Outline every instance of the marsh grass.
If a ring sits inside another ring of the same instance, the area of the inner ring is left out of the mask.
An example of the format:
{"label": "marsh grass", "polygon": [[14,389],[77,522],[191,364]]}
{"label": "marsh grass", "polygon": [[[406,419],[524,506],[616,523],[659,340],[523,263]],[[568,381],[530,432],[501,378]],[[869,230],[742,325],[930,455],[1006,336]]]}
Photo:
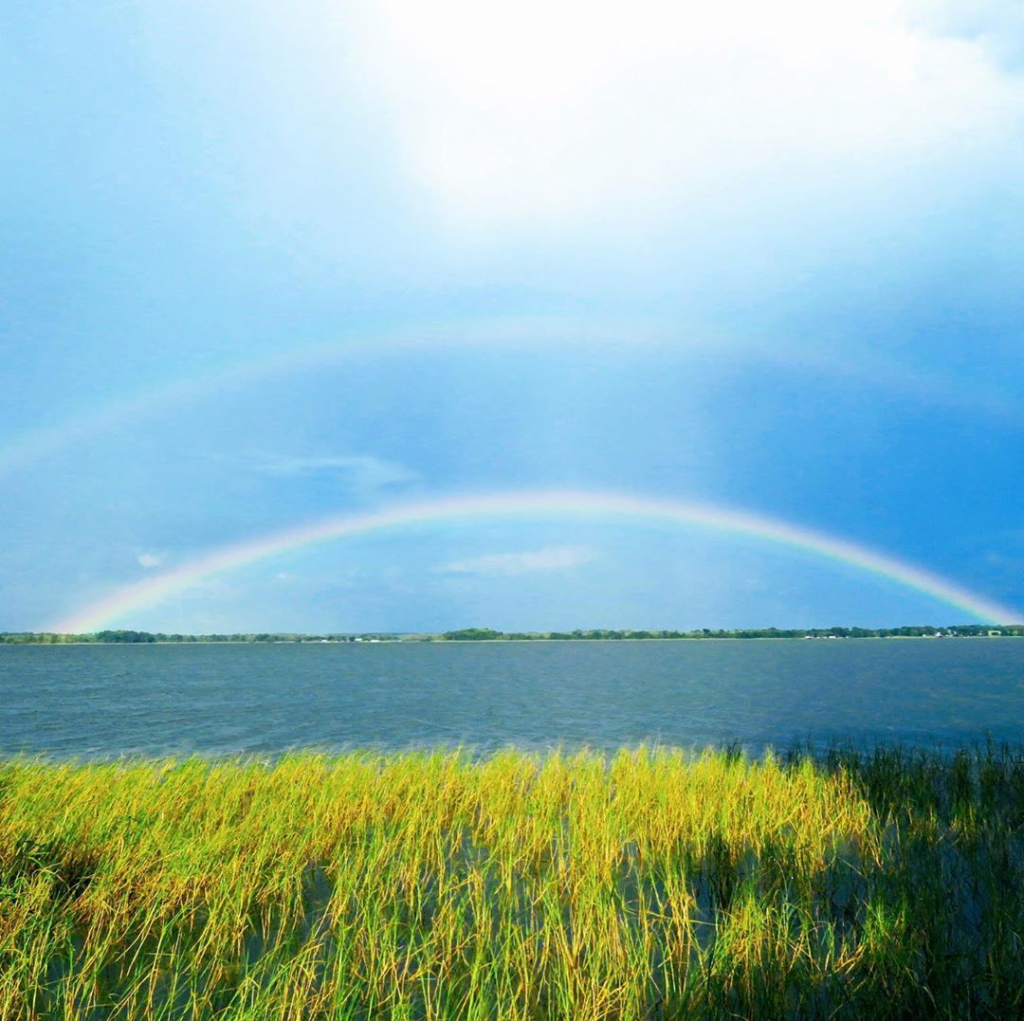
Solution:
{"label": "marsh grass", "polygon": [[479,761],[464,753],[289,755],[272,763],[199,760],[73,765],[14,760],[0,765],[0,1015],[4,1018],[164,1018],[515,1019],[1015,1017],[1024,1013],[1024,758],[1012,749],[987,747],[944,756],[895,748],[745,758],[735,750],[695,755],[664,749],[538,757],[510,751]]}

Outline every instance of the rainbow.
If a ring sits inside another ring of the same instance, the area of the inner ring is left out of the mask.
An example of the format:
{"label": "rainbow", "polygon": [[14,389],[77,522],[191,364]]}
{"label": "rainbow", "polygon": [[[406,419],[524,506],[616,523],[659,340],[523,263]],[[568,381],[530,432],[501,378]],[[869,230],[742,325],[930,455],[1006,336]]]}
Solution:
{"label": "rainbow", "polygon": [[538,516],[580,518],[618,518],[702,528],[759,539],[810,553],[834,562],[845,564],[917,591],[981,620],[1000,623],[1019,623],[1023,618],[1017,612],[920,568],[851,542],[769,517],[719,505],[613,493],[557,490],[450,497],[408,503],[360,514],[334,516],[218,549],[164,573],[124,586],[57,623],[51,630],[66,633],[87,633],[183,591],[205,579],[306,545],[384,530],[470,519]]}
{"label": "rainbow", "polygon": [[622,323],[553,317],[507,317],[464,321],[455,324],[429,323],[413,331],[393,331],[288,349],[179,379],[77,414],[64,421],[40,427],[0,443],[0,477],[22,470],[63,450],[146,419],[179,412],[182,408],[263,382],[357,361],[440,350],[509,348],[527,350],[536,345],[579,346],[589,354],[595,344],[620,349],[712,351],[718,357],[751,359],[782,366],[791,365],[822,373],[840,373],[846,380],[855,374],[869,384],[946,405],[969,408],[1018,422],[1018,413],[987,397],[966,394],[961,388],[953,392],[915,371],[881,361],[867,363],[863,355],[847,363],[832,355],[765,346],[714,333],[681,336],[647,321]]}
{"label": "rainbow", "polygon": [[[437,350],[485,349],[497,346],[513,348],[556,342],[564,346],[577,345],[589,350],[596,344],[618,347],[657,346],[665,342],[662,332],[646,322],[627,326],[577,319],[519,317],[470,320],[453,325],[426,325],[414,331],[395,331],[294,348],[173,381],[77,414],[61,422],[36,429],[0,444],[0,477],[25,468],[68,447],[77,445],[141,420],[180,411],[183,407],[266,381],[385,355],[393,357]],[[696,349],[711,343],[699,337],[684,343]]]}

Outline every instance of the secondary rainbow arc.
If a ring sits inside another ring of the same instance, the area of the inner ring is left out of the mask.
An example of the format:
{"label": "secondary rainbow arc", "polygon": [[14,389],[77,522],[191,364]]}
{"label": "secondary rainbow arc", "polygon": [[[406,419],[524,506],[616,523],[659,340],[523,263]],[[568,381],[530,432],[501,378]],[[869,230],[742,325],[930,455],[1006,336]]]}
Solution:
{"label": "secondary rainbow arc", "polygon": [[606,492],[551,490],[450,497],[406,503],[365,513],[334,516],[222,547],[162,574],[121,587],[52,626],[52,630],[64,633],[81,633],[99,629],[138,610],[157,603],[208,578],[310,544],[388,529],[483,517],[566,516],[577,518],[616,518],[654,521],[748,536],[800,550],[853,567],[913,589],[983,621],[1005,624],[1024,622],[1022,614],[922,568],[852,542],[771,517],[721,505]]}
{"label": "secondary rainbow arc", "polygon": [[27,467],[74,444],[91,440],[96,436],[156,415],[178,412],[190,403],[210,399],[260,382],[358,360],[436,351],[540,344],[555,338],[562,346],[602,344],[635,347],[639,345],[658,346],[663,333],[646,322],[628,327],[583,319],[509,317],[423,325],[419,328],[348,337],[342,340],[313,344],[252,358],[241,363],[214,368],[145,389],[90,410],[83,410],[68,419],[35,429],[9,439],[0,438],[0,477]]}

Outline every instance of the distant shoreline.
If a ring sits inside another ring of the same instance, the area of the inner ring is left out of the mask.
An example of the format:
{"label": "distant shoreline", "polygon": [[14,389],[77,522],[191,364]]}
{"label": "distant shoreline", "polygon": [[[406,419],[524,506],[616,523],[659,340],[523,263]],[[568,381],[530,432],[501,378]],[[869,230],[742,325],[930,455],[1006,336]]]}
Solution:
{"label": "distant shoreline", "polygon": [[1011,633],[977,633],[841,635],[816,634],[800,635],[770,635],[642,636],[565,638],[548,636],[525,638],[498,637],[492,638],[452,638],[413,635],[324,639],[312,637],[302,637],[265,640],[203,637],[176,639],[161,638],[134,640],[111,639],[63,640],[59,638],[30,638],[19,635],[0,635],[0,645],[46,647],[68,646],[169,645],[181,646],[192,645],[412,645],[555,644],[712,642],[739,642],[762,641],[770,642],[815,641],[914,640],[1024,638],[1024,630],[1016,629]]}

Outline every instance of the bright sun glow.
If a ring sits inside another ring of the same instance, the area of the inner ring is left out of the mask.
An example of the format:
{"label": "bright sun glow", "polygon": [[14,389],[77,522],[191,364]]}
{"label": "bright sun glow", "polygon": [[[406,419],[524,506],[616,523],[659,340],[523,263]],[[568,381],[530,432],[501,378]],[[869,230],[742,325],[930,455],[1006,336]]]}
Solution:
{"label": "bright sun glow", "polygon": [[736,0],[705,4],[642,0],[633,3],[521,0],[482,4],[461,0],[382,0],[366,14],[357,31],[357,71],[393,120],[409,172],[451,218],[464,226],[513,223],[523,218],[620,218],[672,208],[700,210],[704,204],[770,200],[774,194],[923,172],[936,150],[965,142],[981,146],[1008,102],[1019,101],[1019,88],[1008,86],[977,44],[928,34],[898,4],[883,0],[846,4],[791,0],[769,5]]}

